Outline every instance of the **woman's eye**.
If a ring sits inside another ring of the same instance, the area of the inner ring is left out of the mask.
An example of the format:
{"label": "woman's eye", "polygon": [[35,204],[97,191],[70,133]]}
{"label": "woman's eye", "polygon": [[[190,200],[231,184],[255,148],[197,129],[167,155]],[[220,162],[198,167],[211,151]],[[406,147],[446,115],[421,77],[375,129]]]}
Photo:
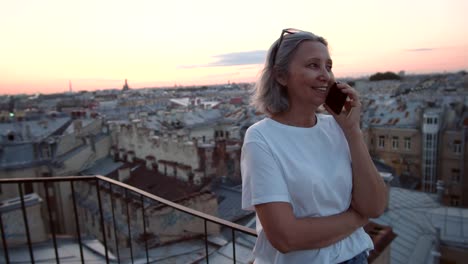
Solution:
{"label": "woman's eye", "polygon": [[311,63],[310,62],[309,67],[314,68],[316,68],[320,66],[316,63]]}
{"label": "woman's eye", "polygon": [[331,71],[332,69],[332,65],[327,65],[326,67],[328,71]]}

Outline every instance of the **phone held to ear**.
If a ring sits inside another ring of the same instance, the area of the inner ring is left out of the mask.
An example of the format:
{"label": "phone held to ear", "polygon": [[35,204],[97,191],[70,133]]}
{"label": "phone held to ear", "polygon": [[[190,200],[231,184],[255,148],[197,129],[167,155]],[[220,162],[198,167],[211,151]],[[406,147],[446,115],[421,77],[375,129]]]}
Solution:
{"label": "phone held to ear", "polygon": [[340,114],[345,103],[346,102],[347,94],[341,92],[341,90],[337,87],[337,83],[335,82],[330,88],[328,94],[326,98],[325,103],[334,113],[338,115]]}

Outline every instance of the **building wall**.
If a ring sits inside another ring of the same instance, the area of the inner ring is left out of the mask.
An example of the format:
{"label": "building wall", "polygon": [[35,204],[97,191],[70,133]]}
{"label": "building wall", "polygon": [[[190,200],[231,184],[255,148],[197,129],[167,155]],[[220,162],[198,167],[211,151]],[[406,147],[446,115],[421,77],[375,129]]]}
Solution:
{"label": "building wall", "polygon": [[54,168],[54,175],[59,176],[76,175],[82,170],[97,160],[106,157],[109,153],[111,145],[111,141],[110,136],[105,136],[98,141],[94,143],[94,150],[93,147],[93,143],[91,143],[91,139],[88,138],[87,144],[78,152],[68,158],[69,159],[64,160],[62,165],[58,168]]}
{"label": "building wall", "polygon": [[187,129],[189,132],[188,136],[190,140],[191,139],[194,138],[199,139],[200,142],[203,142],[203,137],[205,140],[205,142],[208,142],[214,139],[214,134],[215,128],[210,124],[211,125],[199,127]]}
{"label": "building wall", "polygon": [[79,140],[76,136],[76,134],[67,134],[60,137],[60,138],[57,143],[57,147],[55,155],[58,156],[65,154],[70,151],[80,146],[80,145],[84,144],[84,140]]}
{"label": "building wall", "polygon": [[[409,175],[422,179],[422,132],[416,129],[407,129],[387,127],[377,128],[373,127],[364,130],[364,137],[372,156],[382,159],[388,164],[394,168],[397,174],[402,176]],[[463,144],[463,134],[462,130],[459,131],[451,130],[440,131],[438,146],[437,175],[437,180],[443,180],[445,189],[445,197],[444,201],[447,205],[458,206],[468,206],[468,172],[468,146]],[[405,147],[405,137],[411,138],[411,147],[408,151]],[[398,138],[398,146],[394,148],[393,141],[393,137]],[[379,141],[383,136],[384,146],[379,145]],[[457,143],[460,143],[459,152],[455,151]]]}
{"label": "building wall", "polygon": [[74,133],[65,134],[60,137],[58,141],[56,153],[57,156],[62,155],[86,143],[85,142],[85,137],[88,135],[95,135],[100,133],[102,129],[102,121],[99,119],[93,119],[91,123],[88,124],[84,127],[82,127],[83,120],[78,119],[73,121],[72,125],[74,128]]}
{"label": "building wall", "polygon": [[149,155],[155,157],[157,165],[159,160],[176,161],[181,164],[189,166],[193,168],[198,168],[199,162],[197,152],[197,144],[186,137],[179,137],[176,135],[168,135],[161,137],[153,136],[150,130],[143,128],[139,128],[135,125],[130,126],[123,126],[116,135],[118,144],[118,148],[122,148],[128,151],[134,151],[136,157],[144,160]]}
{"label": "building wall", "polygon": [[[421,179],[421,151],[422,153],[421,144],[421,134],[419,130],[415,129],[407,129],[399,128],[384,127],[380,128],[369,128],[367,133],[369,145],[368,146],[370,152],[373,157],[377,157],[384,160],[384,161],[395,169],[397,175],[404,175],[408,174],[414,177]],[[405,143],[405,138],[409,138],[411,143],[409,148],[406,148]],[[394,141],[397,141],[396,145],[394,145]],[[383,147],[382,144],[382,139],[383,141]]]}
{"label": "building wall", "polygon": [[[8,247],[19,245],[23,245],[27,243],[27,239],[26,230],[24,223],[23,213],[20,207],[13,211],[5,212],[1,214],[3,226],[4,229]],[[33,243],[46,241],[48,237],[41,212],[41,202],[26,207],[27,220],[31,242]],[[0,244],[3,248],[3,243],[0,239]]]}
{"label": "building wall", "polygon": [[[30,178],[43,177],[44,173],[48,173],[49,169],[44,165],[39,165],[41,166],[36,166],[28,168],[17,169],[13,170],[0,170],[0,178],[5,179],[26,178]],[[11,198],[19,196],[19,193],[17,184],[3,184],[0,188],[0,201],[2,200]],[[28,194],[26,192],[30,187],[24,185],[30,185],[33,192],[37,192],[39,183],[31,183],[29,184],[23,184],[24,194]]]}
{"label": "building wall", "polygon": [[[204,178],[215,176],[228,176],[239,181],[240,177],[240,140],[233,139],[228,145],[226,142],[229,135],[223,126],[203,127],[198,127],[193,130],[189,128],[175,131],[172,133],[167,133],[162,136],[155,136],[152,130],[142,127],[141,122],[135,122],[131,125],[123,125],[111,124],[110,128],[114,145],[111,151],[121,160],[129,161],[128,156],[144,160],[149,156],[154,157],[154,165],[162,175],[178,178],[185,181],[193,180],[197,184],[202,183]],[[203,142],[203,136],[205,136],[205,142]]]}
{"label": "building wall", "polygon": [[466,178],[467,173],[464,167],[468,161],[468,148],[463,145],[463,131],[446,131],[442,133],[440,149],[440,162],[439,179],[444,182],[445,190],[445,197],[444,201],[449,205],[456,206],[468,206],[468,198],[464,196],[468,196],[464,190],[467,190],[468,178]]}

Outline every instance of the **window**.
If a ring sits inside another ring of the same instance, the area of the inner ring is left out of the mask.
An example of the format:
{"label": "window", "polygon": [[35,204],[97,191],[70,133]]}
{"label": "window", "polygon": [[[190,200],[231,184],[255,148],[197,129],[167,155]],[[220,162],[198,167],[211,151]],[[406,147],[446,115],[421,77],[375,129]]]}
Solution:
{"label": "window", "polygon": [[44,147],[43,145],[43,157],[47,159],[50,158],[51,158],[51,150],[49,145],[45,145]]}
{"label": "window", "polygon": [[383,136],[379,136],[378,145],[378,147],[383,148],[385,147],[385,137]]}
{"label": "window", "polygon": [[461,141],[459,140],[455,140],[453,141],[453,145],[452,149],[455,154],[461,154]]}
{"label": "window", "polygon": [[405,137],[404,140],[404,144],[405,150],[410,150],[411,148],[411,138],[409,137]]}
{"label": "window", "polygon": [[450,204],[453,206],[459,206],[460,204],[460,198],[458,196],[452,195],[450,200]]}
{"label": "window", "polygon": [[432,124],[432,118],[427,118],[427,124]]}
{"label": "window", "polygon": [[451,179],[452,183],[459,183],[460,181],[460,170],[456,168],[453,168],[452,170]]}
{"label": "window", "polygon": [[395,136],[392,138],[392,148],[394,149],[398,149],[399,143],[398,145],[399,138]]}
{"label": "window", "polygon": [[428,167],[426,167],[425,170],[425,176],[430,176],[431,174],[431,169]]}

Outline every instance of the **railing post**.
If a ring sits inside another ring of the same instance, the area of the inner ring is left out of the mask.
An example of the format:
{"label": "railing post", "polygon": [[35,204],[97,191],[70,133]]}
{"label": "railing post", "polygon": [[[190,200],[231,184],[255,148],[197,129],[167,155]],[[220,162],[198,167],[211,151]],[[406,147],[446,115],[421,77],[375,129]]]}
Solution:
{"label": "railing post", "polygon": [[134,263],[133,253],[132,244],[131,228],[130,221],[129,205],[128,198],[128,191],[129,190],[125,189],[125,200],[127,204],[126,208],[127,210],[127,221],[128,231],[129,241],[130,253],[132,261],[132,264]]}
{"label": "railing post", "polygon": [[235,231],[232,227],[231,229],[232,233],[233,249],[233,258],[234,264],[236,263],[236,256],[235,243],[236,245],[235,236]]}
{"label": "railing post", "polygon": [[206,262],[208,264],[209,264],[208,246],[207,229],[207,221],[208,220],[204,219],[204,232],[205,246]]}
{"label": "railing post", "polygon": [[51,230],[54,247],[55,255],[57,264],[58,263],[60,263],[59,257],[57,244],[56,237],[54,221],[52,217],[49,192],[48,186],[46,181],[44,181],[44,186],[46,198],[46,201],[48,210],[48,214],[50,226],[50,230]]}
{"label": "railing post", "polygon": [[0,213],[0,229],[2,238],[4,253],[5,251],[5,257],[6,263],[10,263],[9,259],[7,243],[5,234],[5,230],[3,225],[3,221],[2,219],[3,215],[4,214]]}
{"label": "railing post", "polygon": [[144,196],[142,195],[140,195],[141,199],[142,210],[143,224],[143,231],[145,244],[146,254],[147,264],[148,262],[149,264],[148,242],[147,244],[146,229],[145,213],[144,204]]}
{"label": "railing post", "polygon": [[109,183],[109,188],[111,197],[110,198],[112,211],[112,215],[114,228],[114,233],[116,245],[116,251],[117,255],[118,263],[120,263],[119,244],[118,243],[117,230],[115,216],[114,204],[112,184],[113,183]]}
{"label": "railing post", "polygon": [[82,243],[81,234],[80,230],[79,221],[76,203],[75,192],[74,188],[73,181],[70,181],[72,196],[73,205],[75,218],[76,228],[76,232],[77,232],[79,247],[80,251],[81,263],[84,264],[83,246]]}
{"label": "railing post", "polygon": [[97,177],[95,181],[98,199],[99,208],[100,212],[100,219],[102,231],[104,246],[105,249],[106,263],[109,264],[109,260],[108,251],[106,234],[105,230],[104,219],[102,204],[100,192],[99,180]]}
{"label": "railing post", "polygon": [[30,234],[27,216],[25,204],[24,200],[24,196],[23,191],[21,185],[21,183],[18,183],[19,193],[20,193],[21,205],[23,214],[23,218],[25,227],[26,234],[29,250],[31,261],[33,263],[35,263]]}

